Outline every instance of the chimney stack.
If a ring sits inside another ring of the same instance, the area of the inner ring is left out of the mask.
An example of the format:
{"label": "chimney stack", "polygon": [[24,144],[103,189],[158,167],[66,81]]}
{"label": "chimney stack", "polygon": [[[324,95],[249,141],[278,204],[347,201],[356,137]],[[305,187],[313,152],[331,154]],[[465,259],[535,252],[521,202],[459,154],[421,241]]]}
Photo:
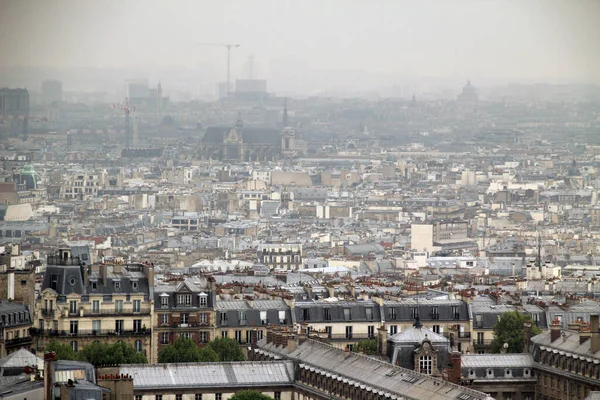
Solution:
{"label": "chimney stack", "polygon": [[448,380],[452,383],[459,385],[461,384],[461,353],[457,351],[453,351],[450,355],[450,362],[451,366],[448,372]]}
{"label": "chimney stack", "polygon": [[274,342],[274,332],[270,329],[267,330],[266,338],[267,344],[273,344]]}
{"label": "chimney stack", "polygon": [[599,323],[600,319],[599,315],[590,315],[590,328],[591,336],[590,349],[590,353],[594,354],[600,350],[600,340]]}
{"label": "chimney stack", "polygon": [[557,318],[556,318],[552,321],[551,326],[551,342],[554,342],[561,337],[561,321]]}
{"label": "chimney stack", "polygon": [[523,336],[524,344],[523,349],[523,353],[528,354],[529,352],[531,339],[532,329],[532,325],[531,321],[525,321],[524,324]]}
{"label": "chimney stack", "polygon": [[387,329],[382,325],[378,330],[377,334],[378,338],[378,343],[377,341],[378,349],[378,353],[382,356],[387,357]]}

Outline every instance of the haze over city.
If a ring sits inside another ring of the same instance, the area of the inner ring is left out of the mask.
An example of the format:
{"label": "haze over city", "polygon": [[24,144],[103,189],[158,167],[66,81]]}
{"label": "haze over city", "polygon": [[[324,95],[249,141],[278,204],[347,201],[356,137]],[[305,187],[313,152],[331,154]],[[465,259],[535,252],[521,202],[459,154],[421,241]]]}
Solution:
{"label": "haze over city", "polygon": [[[600,3],[593,1],[395,1],[391,0],[369,1],[294,1],[290,0],[262,1],[83,1],[60,0],[40,1],[19,1],[1,0],[0,5],[0,66],[4,68],[0,83],[9,79],[25,81],[31,75],[69,74],[82,68],[94,69],[98,75],[116,73],[143,76],[156,80],[170,80],[177,71],[196,92],[198,85],[211,85],[225,78],[226,51],[222,48],[199,46],[198,42],[239,43],[240,47],[232,50],[232,76],[238,78],[247,76],[247,56],[254,55],[254,75],[270,80],[270,89],[277,92],[328,89],[328,85],[344,86],[340,76],[353,79],[356,86],[374,88],[385,82],[429,78],[446,83],[448,78],[461,82],[468,78],[482,85],[517,82],[600,83],[600,25],[596,23],[600,12]],[[5,67],[37,67],[31,73],[19,76]],[[86,89],[75,79],[72,86]],[[303,81],[298,81],[297,75],[306,75]]]}

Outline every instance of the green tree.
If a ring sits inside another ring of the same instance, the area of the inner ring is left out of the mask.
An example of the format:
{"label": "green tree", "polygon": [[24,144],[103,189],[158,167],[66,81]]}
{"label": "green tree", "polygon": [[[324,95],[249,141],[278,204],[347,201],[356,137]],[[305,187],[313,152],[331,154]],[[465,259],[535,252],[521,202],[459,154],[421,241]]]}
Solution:
{"label": "green tree", "polygon": [[[523,314],[518,311],[510,311],[502,314],[493,329],[494,338],[491,344],[492,353],[500,353],[505,343],[509,344],[508,345],[507,353],[522,353],[524,346],[524,325],[525,321],[531,322],[530,316]],[[540,328],[534,324],[532,324],[532,336],[541,333]]]}
{"label": "green tree", "polygon": [[158,356],[158,363],[173,363],[196,362],[202,361],[202,355],[198,346],[193,341],[182,336],[179,336],[175,343],[167,345],[160,350]]}
{"label": "green tree", "polygon": [[209,342],[208,346],[218,355],[219,361],[225,362],[230,361],[244,361],[245,359],[244,353],[237,342],[229,338],[221,337]]}
{"label": "green tree", "polygon": [[77,357],[71,345],[67,343],[63,343],[53,339],[45,346],[45,352],[52,352],[56,353],[57,359],[60,360],[75,360]]}
{"label": "green tree", "polygon": [[273,400],[272,398],[257,391],[249,390],[244,390],[246,391],[242,391],[235,393],[231,398],[230,396],[230,400]]}
{"label": "green tree", "polygon": [[96,366],[103,365],[137,364],[147,363],[148,361],[144,353],[139,352],[131,345],[122,341],[117,342],[111,345],[100,341],[96,341],[91,344],[83,348],[78,354],[78,359],[82,361],[86,361]]}
{"label": "green tree", "polygon": [[363,351],[365,354],[369,355],[373,355],[378,354],[377,344],[377,340],[375,339],[368,339],[366,340],[362,340],[358,342],[357,347],[359,351]]}

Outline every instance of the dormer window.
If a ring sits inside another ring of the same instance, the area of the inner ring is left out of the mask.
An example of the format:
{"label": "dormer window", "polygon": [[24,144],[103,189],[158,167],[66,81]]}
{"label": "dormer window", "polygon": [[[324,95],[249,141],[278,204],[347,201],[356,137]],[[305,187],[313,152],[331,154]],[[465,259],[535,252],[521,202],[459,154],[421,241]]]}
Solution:
{"label": "dormer window", "polygon": [[136,281],[132,281],[131,284],[132,286],[132,290],[137,291],[138,289],[138,282]]}
{"label": "dormer window", "polygon": [[97,281],[93,280],[94,281],[89,281],[91,282],[91,286],[92,290],[96,290],[98,289],[98,285]]}
{"label": "dormer window", "polygon": [[114,289],[116,290],[120,290],[121,288],[121,282],[117,280],[115,280],[114,283]]}
{"label": "dormer window", "polygon": [[473,369],[469,369],[468,374],[469,378],[475,378],[475,371]]}
{"label": "dormer window", "polygon": [[192,295],[190,294],[185,294],[181,295],[178,295],[178,305],[181,306],[191,306],[192,304]]}
{"label": "dormer window", "polygon": [[512,371],[509,369],[505,369],[505,378],[511,378],[512,376]]}
{"label": "dormer window", "polygon": [[207,300],[208,296],[207,294],[202,292],[203,293],[198,294],[199,302],[199,306],[202,307],[207,307]]}
{"label": "dormer window", "polygon": [[487,378],[492,378],[494,377],[494,373],[492,369],[487,369],[486,374]]}
{"label": "dormer window", "polygon": [[161,296],[161,307],[165,308],[169,306],[169,296],[165,293],[163,293],[159,296]]}
{"label": "dormer window", "polygon": [[523,375],[525,378],[529,378],[531,375],[531,370],[529,368],[525,368],[523,371]]}

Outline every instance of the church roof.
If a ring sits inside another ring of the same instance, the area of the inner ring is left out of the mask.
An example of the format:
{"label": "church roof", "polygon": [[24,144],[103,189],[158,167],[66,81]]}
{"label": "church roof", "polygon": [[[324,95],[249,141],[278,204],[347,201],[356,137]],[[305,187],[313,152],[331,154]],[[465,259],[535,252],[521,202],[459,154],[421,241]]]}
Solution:
{"label": "church roof", "polygon": [[255,127],[251,128],[247,127],[224,127],[208,127],[202,140],[203,143],[223,143],[223,137],[233,129],[241,135],[244,143],[251,144],[265,144],[280,145],[281,138],[279,130],[271,128],[266,128]]}
{"label": "church roof", "polygon": [[405,331],[395,334],[388,338],[388,342],[401,343],[406,343],[417,344],[422,342],[423,340],[428,339],[432,343],[449,343],[449,339],[430,330],[424,327],[415,327],[413,326]]}

